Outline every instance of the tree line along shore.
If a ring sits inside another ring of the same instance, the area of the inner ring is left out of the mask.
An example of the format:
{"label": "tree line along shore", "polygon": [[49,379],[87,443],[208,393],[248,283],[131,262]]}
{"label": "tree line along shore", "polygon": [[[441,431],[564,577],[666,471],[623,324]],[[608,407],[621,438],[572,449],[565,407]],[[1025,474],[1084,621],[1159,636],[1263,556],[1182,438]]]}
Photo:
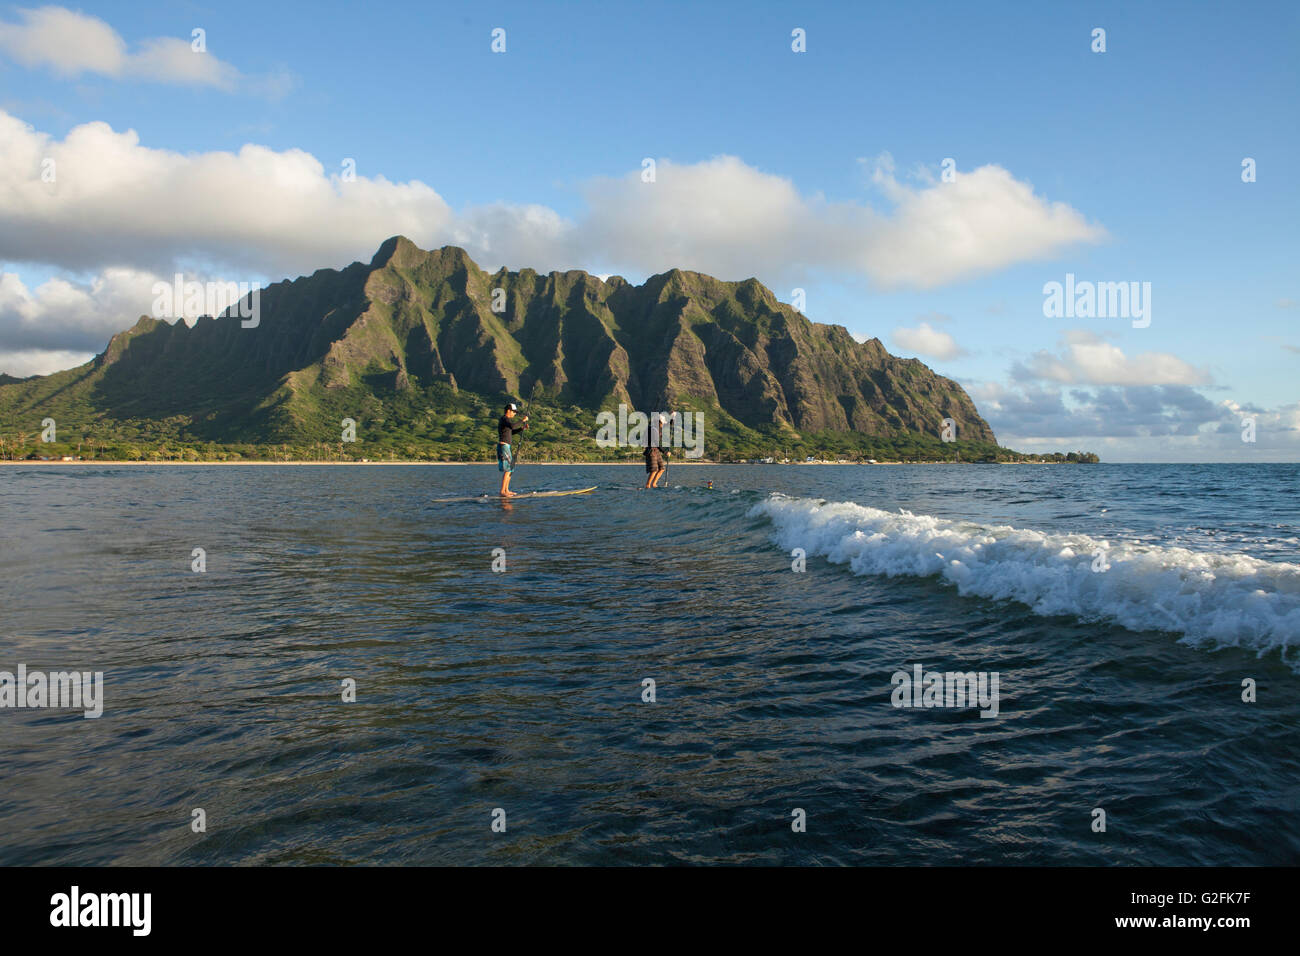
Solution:
{"label": "tree line along shore", "polygon": [[[0,462],[34,462],[207,463],[322,463],[355,464],[405,463],[495,464],[494,447],[471,449],[459,446],[447,447],[429,443],[412,443],[398,446],[337,442],[286,444],[187,442],[121,442],[17,440],[13,437],[0,437]],[[911,447],[820,448],[801,446],[778,448],[709,449],[699,458],[686,457],[680,449],[672,449],[670,464],[765,464],[1098,463],[1098,455],[1088,452],[1023,453],[993,445],[970,442],[936,443]],[[524,443],[520,464],[636,464],[642,460],[640,447],[594,448],[589,439],[586,447],[576,443],[546,442]]]}

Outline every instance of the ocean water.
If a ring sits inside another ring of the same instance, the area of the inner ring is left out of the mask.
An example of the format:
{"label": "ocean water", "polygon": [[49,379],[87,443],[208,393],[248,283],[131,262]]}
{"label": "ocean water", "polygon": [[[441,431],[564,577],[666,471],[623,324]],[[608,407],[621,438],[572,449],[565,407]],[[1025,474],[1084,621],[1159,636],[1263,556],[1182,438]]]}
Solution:
{"label": "ocean water", "polygon": [[[586,497],[437,504],[433,499],[491,491],[497,478],[490,466],[166,466],[0,467],[0,669],[103,671],[104,714],[95,720],[67,710],[0,709],[0,864],[915,864],[1240,865],[1297,863],[1300,846],[1300,466],[670,466],[665,490],[642,492],[639,467],[520,467],[516,490],[600,486]],[[978,706],[899,707],[894,674],[922,671],[998,674],[997,716],[982,717]],[[191,570],[193,548],[205,549],[206,572]],[[343,702],[343,681],[356,681],[356,702]],[[201,807],[207,831],[190,827]]]}

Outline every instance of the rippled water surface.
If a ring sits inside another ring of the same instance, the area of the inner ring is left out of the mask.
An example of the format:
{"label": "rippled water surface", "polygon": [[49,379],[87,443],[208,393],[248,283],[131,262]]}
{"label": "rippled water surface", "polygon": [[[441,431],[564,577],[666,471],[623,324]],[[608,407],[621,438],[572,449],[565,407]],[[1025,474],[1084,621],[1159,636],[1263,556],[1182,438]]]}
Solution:
{"label": "rippled water surface", "polygon": [[[493,489],[489,466],[0,467],[0,669],[103,671],[106,705],[99,720],[64,711],[0,709],[0,864],[626,863],[909,864],[1287,864],[1300,860],[1300,676],[1300,470],[1295,466],[672,466],[665,491],[644,492],[635,467],[521,467],[517,489],[600,486],[587,497],[439,504],[432,500]],[[937,670],[999,672],[1001,712],[891,706],[891,674],[918,663]],[[807,811],[807,833],[791,832],[793,809]],[[206,549],[207,572],[191,571],[192,549]],[[207,833],[190,831],[193,809],[206,811]],[[807,571],[791,571],[793,547],[806,550]],[[1107,811],[1107,832],[1092,832],[1093,808]],[[356,680],[357,702],[341,702],[343,680]],[[1256,681],[1258,701],[1241,701],[1243,679]],[[494,548],[505,548],[506,573],[492,573]],[[493,809],[505,810],[507,832],[491,831]],[[642,702],[643,679],[654,679],[657,701]],[[1098,549],[1110,560],[1101,574],[1089,569]]]}

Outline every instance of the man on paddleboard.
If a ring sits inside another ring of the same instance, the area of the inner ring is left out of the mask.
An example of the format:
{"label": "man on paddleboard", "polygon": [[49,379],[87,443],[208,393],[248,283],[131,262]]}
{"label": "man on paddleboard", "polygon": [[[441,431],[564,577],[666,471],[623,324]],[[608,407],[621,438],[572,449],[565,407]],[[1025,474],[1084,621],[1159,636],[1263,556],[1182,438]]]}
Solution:
{"label": "man on paddleboard", "polygon": [[655,427],[651,429],[644,452],[647,476],[645,489],[657,488],[659,482],[665,474],[671,439],[668,420],[661,414]]}
{"label": "man on paddleboard", "polygon": [[498,435],[497,454],[499,469],[502,474],[500,492],[501,497],[511,497],[516,494],[509,489],[510,480],[515,461],[513,450],[513,435],[527,429],[528,416],[522,416],[519,420],[522,424],[517,425],[513,423],[517,416],[518,406],[514,403],[506,403],[503,416],[498,420]]}

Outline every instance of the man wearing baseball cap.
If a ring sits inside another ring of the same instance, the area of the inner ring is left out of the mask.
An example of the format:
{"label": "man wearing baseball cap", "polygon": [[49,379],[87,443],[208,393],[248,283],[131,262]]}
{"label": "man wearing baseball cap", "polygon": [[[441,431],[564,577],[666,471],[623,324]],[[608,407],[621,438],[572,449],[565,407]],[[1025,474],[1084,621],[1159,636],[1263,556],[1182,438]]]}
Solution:
{"label": "man wearing baseball cap", "polygon": [[497,456],[501,477],[500,496],[510,497],[516,494],[509,489],[510,478],[515,462],[512,446],[514,434],[527,429],[528,416],[520,417],[521,424],[517,426],[511,423],[517,417],[518,406],[512,402],[505,405],[503,416],[498,420],[498,433]]}

